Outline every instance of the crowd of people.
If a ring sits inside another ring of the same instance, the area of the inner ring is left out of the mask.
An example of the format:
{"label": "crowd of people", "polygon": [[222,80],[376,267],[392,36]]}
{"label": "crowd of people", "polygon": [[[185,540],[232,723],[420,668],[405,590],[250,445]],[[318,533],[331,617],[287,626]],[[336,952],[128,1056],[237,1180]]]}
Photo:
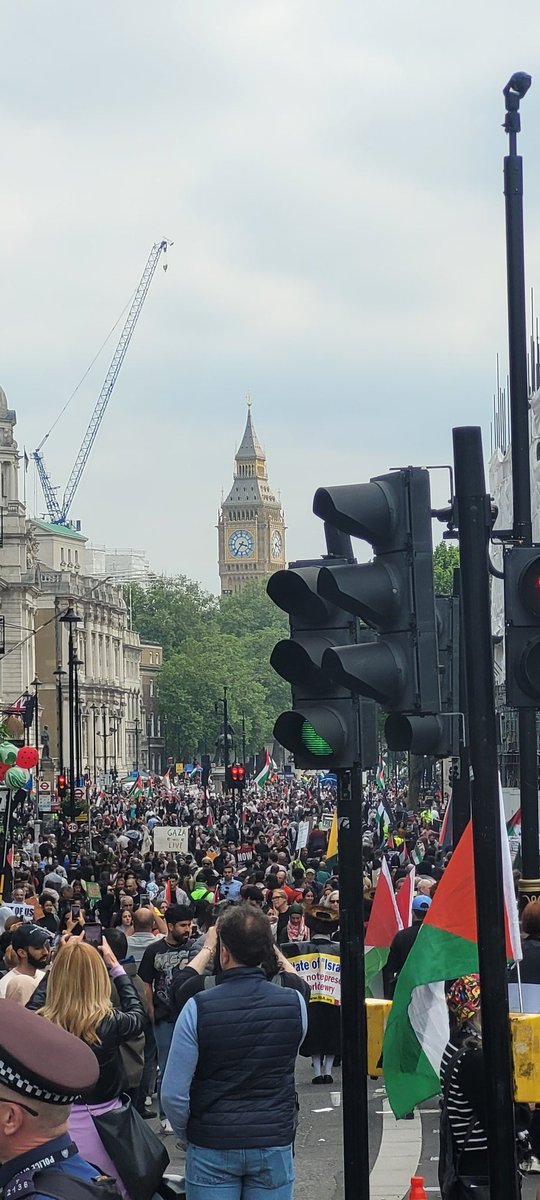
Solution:
{"label": "crowd of people", "polygon": [[[93,809],[92,828],[76,848],[62,822],[45,826],[37,839],[33,825],[23,826],[14,853],[11,895],[0,905],[1,996],[10,1015],[20,1009],[83,1043],[95,1059],[95,1077],[62,1106],[63,1132],[85,1163],[93,1163],[125,1200],[144,1194],[133,1182],[121,1139],[145,1148],[149,1176],[164,1164],[160,1154],[171,1134],[186,1151],[187,1200],[207,1200],[212,1189],[228,1185],[227,1197],[257,1197],[262,1184],[281,1200],[292,1196],[294,1135],[298,1116],[294,1077],[297,1053],[311,1059],[313,1085],[331,1086],[342,1055],[338,982],[331,1005],[311,989],[297,968],[298,956],[320,954],[339,962],[340,899],[338,866],[326,853],[336,800],[333,784],[277,781],[263,788],[247,787],[241,799],[208,797],[196,786],[156,787],[151,796],[105,795]],[[384,993],[390,997],[451,855],[440,834],[446,799],[433,792],[418,813],[408,812],[406,781],[390,789],[366,788],[363,810],[363,852],[358,874],[358,898],[367,924],[384,856],[397,894],[417,861],[411,924],[395,935],[383,976]],[[446,1090],[450,1124],[456,1147],[466,1152],[474,1175],[483,1176],[486,1169],[485,1115],[481,1103],[481,1033],[477,979],[456,981],[447,998],[454,1022],[441,1087]],[[166,854],[153,849],[153,831],[164,826],[184,829],[186,850]],[[15,1156],[12,1178],[28,1167]],[[463,1145],[464,1113],[469,1113],[467,1145]],[[32,1070],[20,1059],[20,1078]],[[157,1116],[160,1138],[148,1123]]]}

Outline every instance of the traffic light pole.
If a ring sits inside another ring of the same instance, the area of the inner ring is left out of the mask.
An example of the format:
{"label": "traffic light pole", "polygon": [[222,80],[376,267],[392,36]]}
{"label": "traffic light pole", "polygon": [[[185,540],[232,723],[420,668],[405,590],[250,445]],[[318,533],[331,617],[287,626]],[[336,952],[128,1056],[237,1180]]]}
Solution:
{"label": "traffic light pole", "polygon": [[[461,615],[459,643],[459,710],[464,719],[460,721],[459,740],[459,774],[454,777],[452,784],[452,832],[453,848],[455,849],[470,818],[471,783],[470,778],[470,757],[468,741],[468,714],[463,626],[463,621]],[[459,569],[455,569],[453,577],[453,594],[460,602],[460,612],[462,615],[461,586],[461,575]]]}
{"label": "traffic light pole", "polygon": [[[523,73],[516,73],[504,89],[506,111],[504,128],[509,137],[509,153],[504,159],[509,359],[513,511],[513,536],[523,546],[532,546],[529,413],[527,363],[523,203],[523,159],[517,152],[517,135],[520,130],[519,104],[531,84],[531,78]],[[522,863],[523,877],[519,887],[532,899],[540,895],[537,726],[535,708],[519,708],[520,796],[522,831]]]}
{"label": "traffic light pole", "polygon": [[362,860],[362,804],[363,798],[361,765],[358,761],[350,771],[338,770],[337,775],[337,800],[340,900],[340,922],[342,1057],[344,1192],[345,1200],[353,1200],[358,1196],[369,1200],[369,1158],[367,1080],[367,1034],[365,1010],[364,935],[363,906],[361,892],[359,897],[358,883]]}
{"label": "traffic light pole", "polygon": [[491,522],[490,498],[485,491],[481,433],[480,428],[455,428],[453,432],[456,500],[459,531],[463,624],[469,717],[470,754],[473,773],[472,814],[479,965],[482,1002],[482,1031],[487,1117],[488,1156],[491,1200],[519,1200],[514,1123],[512,1068],[508,1003],[498,766],[493,674],[488,551]]}

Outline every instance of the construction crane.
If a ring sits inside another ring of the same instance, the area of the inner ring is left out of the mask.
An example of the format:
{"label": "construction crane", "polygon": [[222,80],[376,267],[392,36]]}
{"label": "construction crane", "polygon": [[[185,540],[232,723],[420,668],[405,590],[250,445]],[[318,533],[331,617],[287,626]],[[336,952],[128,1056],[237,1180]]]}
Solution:
{"label": "construction crane", "polygon": [[51,524],[68,525],[68,514],[103,418],[144,303],[161,254],[166,252],[171,243],[167,238],[153,245],[135,294],[116,349],[67,484],[61,505],[57,497],[57,488],[53,485],[43,459],[42,447],[49,436],[48,432],[32,455],[37,467]]}

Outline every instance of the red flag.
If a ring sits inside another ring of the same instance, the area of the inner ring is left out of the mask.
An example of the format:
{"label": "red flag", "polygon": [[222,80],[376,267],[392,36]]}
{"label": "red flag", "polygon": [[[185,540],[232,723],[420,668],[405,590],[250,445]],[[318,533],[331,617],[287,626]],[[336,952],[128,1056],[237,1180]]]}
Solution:
{"label": "red flag", "polygon": [[404,928],[410,927],[412,920],[412,902],[414,894],[415,876],[415,869],[413,868],[408,874],[404,883],[400,888],[396,896],[396,903]]}

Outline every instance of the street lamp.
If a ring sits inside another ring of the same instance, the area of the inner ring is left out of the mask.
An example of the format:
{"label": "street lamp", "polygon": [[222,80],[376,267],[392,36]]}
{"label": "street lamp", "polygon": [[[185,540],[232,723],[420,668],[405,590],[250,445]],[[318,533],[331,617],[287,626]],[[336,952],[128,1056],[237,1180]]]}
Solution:
{"label": "street lamp", "polygon": [[[75,821],[75,700],[75,686],[74,682],[75,670],[74,664],[76,656],[75,652],[73,631],[74,627],[81,619],[70,605],[64,614],[59,618],[60,622],[66,624],[68,628],[68,691],[69,713],[69,732],[70,736],[69,759],[70,817],[71,824]],[[74,848],[72,834],[72,854]]]}
{"label": "street lamp", "polygon": [[139,718],[138,715],[135,719],[135,760],[134,769],[138,774],[139,768],[139,747],[140,725]]}
{"label": "street lamp", "polygon": [[[104,775],[107,776],[107,731],[106,727],[107,713],[107,709],[105,705],[102,706],[102,725],[103,749],[104,771]],[[106,788],[106,779],[104,785]]]}
{"label": "street lamp", "polygon": [[98,707],[94,703],[91,707],[93,723],[93,779],[94,787],[97,791],[97,765],[96,742],[96,728]]}
{"label": "street lamp", "polygon": [[39,819],[40,778],[40,771],[41,761],[39,739],[39,717],[38,694],[38,690],[42,683],[36,675],[32,682],[31,686],[35,688],[34,710],[35,746],[38,756],[38,761],[36,767],[36,815]]}
{"label": "street lamp", "polygon": [[53,673],[57,679],[57,740],[59,773],[63,773],[64,769],[63,727],[63,704],[62,679],[67,673],[59,663],[57,667]]}
{"label": "street lamp", "polygon": [[81,786],[81,715],[79,689],[79,681],[78,668],[84,665],[82,660],[77,655],[74,659],[74,692],[75,714],[75,769],[77,786]]}

